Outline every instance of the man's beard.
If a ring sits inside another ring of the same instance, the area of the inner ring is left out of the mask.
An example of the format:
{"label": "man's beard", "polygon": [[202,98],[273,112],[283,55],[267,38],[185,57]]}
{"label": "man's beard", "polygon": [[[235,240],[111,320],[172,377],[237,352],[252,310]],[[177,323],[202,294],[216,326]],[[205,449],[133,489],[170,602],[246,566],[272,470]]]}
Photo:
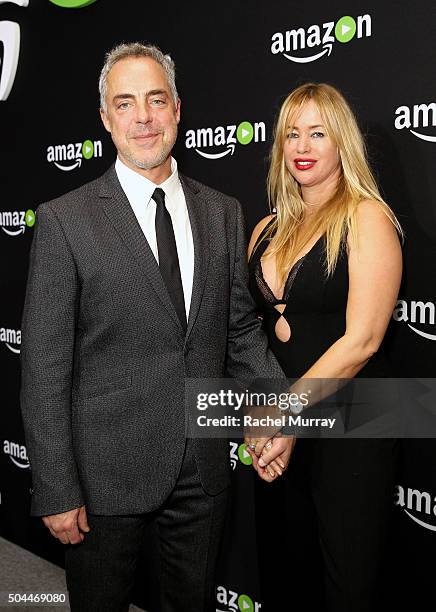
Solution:
{"label": "man's beard", "polygon": [[161,150],[157,152],[153,158],[146,160],[142,160],[137,158],[128,150],[123,153],[124,157],[134,165],[138,168],[147,171],[152,169],[158,167],[164,163],[170,154],[176,140],[177,134],[176,132],[173,139],[169,142],[163,142]]}

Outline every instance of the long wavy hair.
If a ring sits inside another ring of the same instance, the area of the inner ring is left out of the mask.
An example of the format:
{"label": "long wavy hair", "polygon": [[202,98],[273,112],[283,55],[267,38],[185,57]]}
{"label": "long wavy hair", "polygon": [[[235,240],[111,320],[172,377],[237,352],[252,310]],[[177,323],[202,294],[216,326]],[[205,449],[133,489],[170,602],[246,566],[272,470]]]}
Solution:
{"label": "long wavy hair", "polygon": [[[308,83],[297,88],[289,94],[282,105],[276,122],[267,185],[270,208],[278,213],[264,236],[271,239],[267,256],[275,256],[278,275],[282,283],[296,257],[316,235],[326,235],[325,261],[327,275],[331,275],[335,268],[341,249],[345,248],[347,235],[353,241],[357,240],[356,213],[359,202],[366,199],[376,200],[402,237],[402,229],[393,212],[382,198],[368,163],[365,143],[350,106],[338,90],[327,84]],[[283,152],[286,139],[300,110],[310,100],[314,101],[319,111],[328,135],[338,148],[341,168],[340,177],[334,193],[312,216],[310,223],[301,228],[307,209],[302,197],[301,187],[286,166]]]}

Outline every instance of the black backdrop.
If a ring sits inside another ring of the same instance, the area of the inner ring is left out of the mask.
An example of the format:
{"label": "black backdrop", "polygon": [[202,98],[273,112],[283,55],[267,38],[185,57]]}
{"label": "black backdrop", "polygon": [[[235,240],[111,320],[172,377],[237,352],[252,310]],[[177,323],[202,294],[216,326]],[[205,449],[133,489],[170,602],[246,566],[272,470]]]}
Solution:
{"label": "black backdrop", "polygon": [[[62,563],[62,549],[36,520],[28,519],[30,476],[18,403],[20,325],[33,218],[38,205],[100,175],[114,160],[114,148],[98,117],[97,79],[105,51],[118,42],[134,40],[153,42],[175,58],[182,106],[182,120],[175,155],[184,173],[239,198],[245,210],[248,232],[267,211],[265,180],[274,116],[286,94],[298,84],[311,80],[330,82],[342,90],[355,109],[367,139],[371,161],[385,197],[398,216],[406,232],[404,282],[389,334],[390,353],[400,376],[433,377],[436,352],[435,294],[436,236],[435,204],[436,188],[436,95],[434,83],[436,12],[433,0],[411,3],[403,0],[341,1],[301,3],[294,0],[207,3],[164,1],[157,3],[100,0],[83,8],[61,8],[62,0],[0,0],[0,83],[7,78],[6,69],[14,42],[5,35],[9,21],[19,25],[21,40],[15,81],[8,98],[0,101],[0,357],[1,377],[0,400],[0,534],[49,559]],[[391,564],[396,585],[392,592],[393,601],[433,599],[433,559],[436,548],[436,452],[433,440],[407,440],[402,443],[402,463],[399,470]],[[236,441],[228,446],[234,477],[234,494],[218,581],[217,604],[218,610],[261,609],[256,569],[252,471]],[[137,602],[146,604],[150,601],[142,576],[138,579]],[[146,544],[142,569],[151,585],[154,580],[144,568],[153,546]],[[238,604],[234,593],[247,595]]]}

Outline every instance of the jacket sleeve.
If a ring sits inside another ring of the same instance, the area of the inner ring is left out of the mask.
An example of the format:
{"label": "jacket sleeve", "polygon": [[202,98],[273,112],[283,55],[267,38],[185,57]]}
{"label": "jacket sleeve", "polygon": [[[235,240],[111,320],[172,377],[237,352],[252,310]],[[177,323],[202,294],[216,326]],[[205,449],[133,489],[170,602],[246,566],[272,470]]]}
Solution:
{"label": "jacket sleeve", "polygon": [[228,341],[227,370],[228,375],[247,384],[254,384],[259,379],[278,379],[284,380],[285,376],[274,356],[268,348],[267,338],[261,327],[261,323],[257,317],[255,303],[249,291],[248,284],[247,250],[244,219],[240,204],[236,200],[236,215],[235,226],[236,236],[234,248],[234,269],[231,290]]}
{"label": "jacket sleeve", "polygon": [[22,341],[21,362],[22,370],[21,405],[26,440],[32,472],[33,490],[31,515],[42,516],[63,512],[81,506],[84,502],[73,452],[71,420],[71,400],[74,345],[79,289],[76,266],[65,235],[57,216],[48,204],[38,207],[36,227],[30,255],[30,262],[22,325]]}

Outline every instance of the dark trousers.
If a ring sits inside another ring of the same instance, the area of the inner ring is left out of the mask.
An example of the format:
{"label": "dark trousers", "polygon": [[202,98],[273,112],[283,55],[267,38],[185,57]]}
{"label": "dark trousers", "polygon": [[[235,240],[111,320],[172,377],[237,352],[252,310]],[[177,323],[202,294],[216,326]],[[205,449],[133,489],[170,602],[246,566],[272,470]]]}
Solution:
{"label": "dark trousers", "polygon": [[[319,612],[376,612],[383,609],[382,601],[386,569],[386,554],[393,508],[397,444],[395,440],[338,439],[322,440],[298,439],[288,472],[282,480],[270,485],[259,481],[256,492],[257,500],[260,579],[265,612],[301,605]],[[285,582],[274,580],[276,567],[286,568],[289,580]],[[274,565],[270,562],[274,549]]]}
{"label": "dark trousers", "polygon": [[224,524],[228,494],[227,490],[213,497],[206,494],[201,486],[194,454],[192,441],[188,440],[181,470],[176,486],[161,508],[152,513],[127,516],[106,516],[87,514],[91,530],[81,544],[69,547],[66,551],[66,576],[72,612],[123,612],[128,610],[143,538],[143,531],[151,526],[157,533],[159,545],[159,557],[156,561],[159,567],[159,578],[161,593],[161,612],[210,612],[214,609],[214,583],[215,565]]}

